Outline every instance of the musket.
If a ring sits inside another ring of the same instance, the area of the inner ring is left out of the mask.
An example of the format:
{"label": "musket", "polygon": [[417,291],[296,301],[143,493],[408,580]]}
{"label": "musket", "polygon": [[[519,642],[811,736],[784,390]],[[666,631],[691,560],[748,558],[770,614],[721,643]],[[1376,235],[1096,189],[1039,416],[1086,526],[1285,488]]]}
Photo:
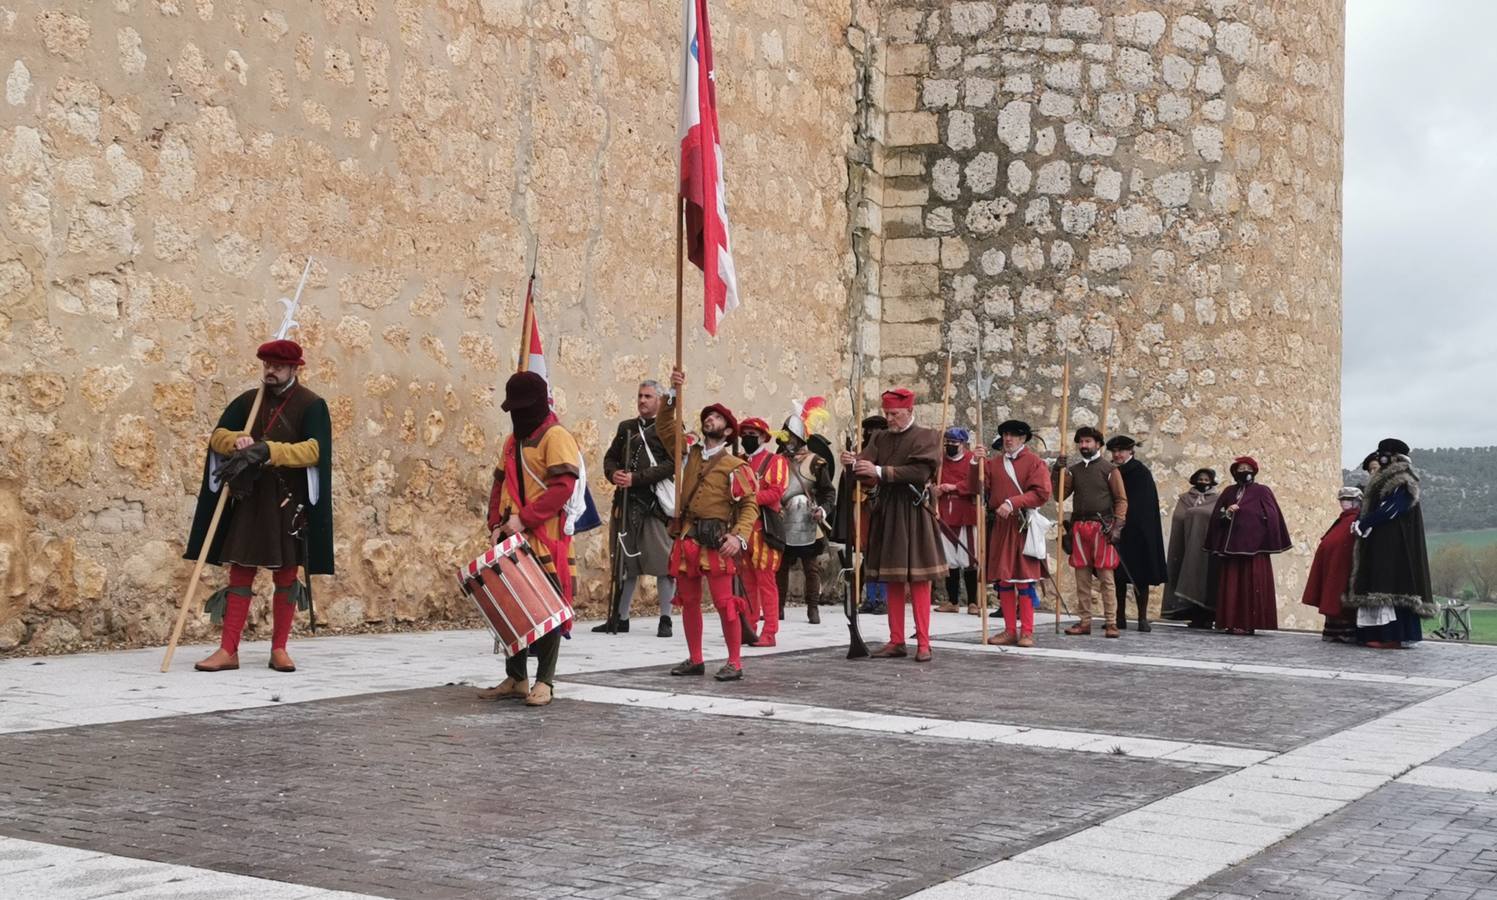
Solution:
{"label": "musket", "polygon": [[[616,634],[618,629],[623,577],[624,559],[629,555],[625,541],[628,535],[629,521],[629,498],[630,488],[615,486],[613,510],[611,512],[614,521],[618,523],[614,543],[611,549],[611,571],[612,579],[609,600],[608,618],[605,623],[607,633]],[[625,460],[632,463],[632,433],[626,433]]]}
{"label": "musket", "polygon": [[[844,603],[844,611],[848,621],[850,641],[846,659],[866,658],[870,653],[860,633],[858,619],[858,608],[862,593],[862,530],[861,526],[862,488],[860,481],[854,472],[850,478],[854,492],[852,510],[852,529],[853,541],[850,554],[850,591]],[[853,426],[857,435],[857,454],[861,455],[863,448],[862,356],[860,351],[855,357],[852,385]]]}
{"label": "musket", "polygon": [[[168,671],[186,622],[187,614],[194,598],[217,532],[230,492],[226,483],[220,486],[217,503],[204,538],[203,544],[192,574],[182,598],[160,669],[164,673]],[[294,317],[314,259],[309,256],[293,299],[279,298],[285,310],[281,325],[274,336],[275,340],[284,339],[291,328],[299,326]],[[245,425],[246,429],[253,429],[265,392],[263,376],[259,382]]]}

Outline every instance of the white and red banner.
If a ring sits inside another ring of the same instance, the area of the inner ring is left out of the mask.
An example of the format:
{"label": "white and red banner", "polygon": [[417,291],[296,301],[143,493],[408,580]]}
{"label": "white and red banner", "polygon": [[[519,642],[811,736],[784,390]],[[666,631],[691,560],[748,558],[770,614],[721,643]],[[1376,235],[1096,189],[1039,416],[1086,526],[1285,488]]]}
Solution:
{"label": "white and red banner", "polygon": [[685,202],[687,258],[703,271],[705,294],[704,326],[709,334],[716,335],[720,318],[740,305],[725,203],[725,188],[715,92],[715,80],[706,0],[684,0],[683,17],[684,46],[682,72],[682,99],[679,134],[681,144],[679,195]]}
{"label": "white and red banner", "polygon": [[535,274],[532,273],[529,280],[522,315],[522,334],[518,370],[534,372],[549,382],[549,378],[536,315],[534,297]]}

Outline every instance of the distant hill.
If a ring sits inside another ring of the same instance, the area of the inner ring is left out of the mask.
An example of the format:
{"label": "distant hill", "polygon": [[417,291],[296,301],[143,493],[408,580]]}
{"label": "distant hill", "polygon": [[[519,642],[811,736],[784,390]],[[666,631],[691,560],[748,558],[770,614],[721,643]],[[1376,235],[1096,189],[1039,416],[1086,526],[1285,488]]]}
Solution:
{"label": "distant hill", "polygon": [[[1426,529],[1431,532],[1464,531],[1497,527],[1497,447],[1416,449],[1411,454],[1415,468],[1420,473]],[[1343,470],[1343,484],[1362,485],[1367,477],[1361,470]]]}

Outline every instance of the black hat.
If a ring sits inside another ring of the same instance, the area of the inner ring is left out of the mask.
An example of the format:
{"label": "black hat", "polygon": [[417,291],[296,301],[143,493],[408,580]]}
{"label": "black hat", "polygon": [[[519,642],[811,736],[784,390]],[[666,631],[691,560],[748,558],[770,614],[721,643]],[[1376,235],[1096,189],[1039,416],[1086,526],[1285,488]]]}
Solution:
{"label": "black hat", "polygon": [[1014,435],[1021,436],[1028,439],[1033,437],[1033,431],[1029,424],[1020,420],[1012,419],[1005,421],[999,425],[997,432],[999,436]]}
{"label": "black hat", "polygon": [[1133,450],[1139,443],[1132,438],[1125,435],[1116,435],[1107,441],[1106,445],[1106,449],[1110,451],[1127,450]]}
{"label": "black hat", "polygon": [[1089,426],[1084,426],[1077,429],[1074,435],[1073,442],[1079,442],[1084,438],[1090,438],[1096,441],[1099,445],[1103,443],[1104,437],[1102,433],[1096,428]]}
{"label": "black hat", "polygon": [[1403,455],[1407,456],[1410,452],[1409,446],[1401,440],[1394,438],[1388,438],[1381,441],[1378,445],[1377,451],[1379,454],[1394,455]]}
{"label": "black hat", "polygon": [[873,430],[887,430],[888,426],[888,421],[883,415],[872,415],[863,419],[861,425],[862,429],[866,431]]}
{"label": "black hat", "polygon": [[1367,455],[1360,466],[1363,471],[1369,471],[1372,463],[1378,460],[1380,454],[1378,452],[1374,452]]}
{"label": "black hat", "polygon": [[1209,468],[1202,468],[1197,470],[1191,475],[1189,480],[1191,484],[1194,484],[1200,476],[1205,475],[1209,480],[1211,485],[1214,486],[1218,484],[1218,480],[1216,470]]}

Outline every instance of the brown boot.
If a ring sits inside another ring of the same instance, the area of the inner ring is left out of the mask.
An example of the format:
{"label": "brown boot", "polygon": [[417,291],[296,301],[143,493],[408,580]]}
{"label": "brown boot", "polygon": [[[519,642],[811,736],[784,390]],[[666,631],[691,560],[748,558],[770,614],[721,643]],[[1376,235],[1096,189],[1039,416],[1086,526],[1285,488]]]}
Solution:
{"label": "brown boot", "polygon": [[278,672],[288,673],[296,671],[296,667],[289,654],[283,647],[279,649],[272,649],[270,658],[268,663],[268,667]]}
{"label": "brown boot", "polygon": [[[1089,619],[1077,623],[1065,629],[1064,634],[1073,636],[1088,635],[1092,633],[1091,621]],[[1108,622],[1107,629],[1114,630],[1112,624]]]}
{"label": "brown boot", "polygon": [[479,699],[486,700],[522,699],[527,697],[529,693],[528,685],[511,677],[507,677],[504,681],[499,684],[481,691],[477,695]]}
{"label": "brown boot", "polygon": [[991,645],[1000,646],[1010,646],[1018,644],[1018,637],[1012,632],[1005,630],[999,634],[988,638],[987,643]]}
{"label": "brown boot", "polygon": [[194,667],[197,671],[212,672],[235,670],[239,668],[237,653],[231,654],[219,647],[208,657],[196,663]]}
{"label": "brown boot", "polygon": [[1017,646],[1023,648],[1031,648],[1035,646],[1035,642],[1032,634],[1025,634],[1017,639]]}
{"label": "brown boot", "polygon": [[1120,638],[1121,633],[1113,623],[1109,622],[1106,626],[1104,632],[1104,638]]}
{"label": "brown boot", "polygon": [[807,620],[809,624],[820,624],[821,622],[818,605],[815,600],[808,597],[807,606]]}
{"label": "brown boot", "polygon": [[544,682],[537,681],[526,697],[525,706],[538,707],[547,705],[553,700],[553,692],[552,687]]}
{"label": "brown boot", "polygon": [[870,654],[874,658],[905,658],[908,654],[905,645],[901,644],[885,643],[884,645]]}

